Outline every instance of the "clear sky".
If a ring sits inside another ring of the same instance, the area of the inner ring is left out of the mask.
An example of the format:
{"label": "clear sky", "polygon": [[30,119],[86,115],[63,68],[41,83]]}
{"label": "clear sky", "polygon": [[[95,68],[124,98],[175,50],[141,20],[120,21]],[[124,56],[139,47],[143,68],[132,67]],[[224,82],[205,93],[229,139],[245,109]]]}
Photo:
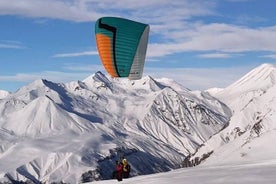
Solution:
{"label": "clear sky", "polygon": [[103,16],[114,16],[127,18],[149,24],[151,29],[144,74],[157,78],[165,77],[171,78],[188,88],[203,90],[212,87],[226,87],[252,69],[264,63],[276,64],[276,0],[137,0],[7,0],[0,0],[0,89],[12,92],[33,81],[41,78],[57,82],[65,82],[82,80],[98,71],[105,73],[100,61],[95,44],[94,29],[95,20]]}

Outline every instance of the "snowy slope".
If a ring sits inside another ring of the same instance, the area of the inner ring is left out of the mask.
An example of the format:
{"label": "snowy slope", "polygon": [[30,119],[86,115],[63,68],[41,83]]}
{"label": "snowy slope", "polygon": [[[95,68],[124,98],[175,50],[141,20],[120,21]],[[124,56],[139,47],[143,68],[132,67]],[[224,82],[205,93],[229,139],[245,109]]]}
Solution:
{"label": "snowy slope", "polygon": [[[276,179],[275,175],[276,169],[276,162],[270,162],[265,161],[263,162],[247,164],[232,165],[220,166],[199,166],[191,168],[186,168],[174,170],[169,172],[135,177],[123,180],[120,184],[171,184],[169,183],[177,184],[181,184],[185,183],[190,184],[250,184],[272,184],[276,183]],[[90,184],[113,184],[118,182],[114,180],[104,180],[106,181],[93,182]]]}
{"label": "snowy slope", "polygon": [[37,80],[0,100],[0,181],[15,181],[52,182],[63,182],[78,183],[84,180],[82,174],[90,175],[89,181],[109,178],[114,167],[114,162],[124,154],[132,165],[132,175],[149,174],[179,168],[186,156],[195,152],[205,141],[228,125],[231,112],[228,107],[207,93],[201,92],[192,92],[172,81],[167,79],[155,80],[148,76],[136,81],[131,81],[127,79],[117,79],[109,78],[99,72],[82,81],[76,81],[65,84],[60,84],[45,80]]}
{"label": "snowy slope", "polygon": [[219,133],[214,136],[201,147],[196,154],[192,156],[191,160],[195,161],[196,157],[200,158],[205,154],[213,151],[213,154],[208,158],[204,164],[211,165],[216,164],[220,165],[258,162],[264,160],[274,162],[276,159],[276,149],[273,147],[276,133],[276,126],[275,122],[276,116],[276,66],[269,64],[264,64],[251,71],[239,80],[215,95],[218,98],[228,105],[231,109],[233,113],[228,127],[227,127]]}

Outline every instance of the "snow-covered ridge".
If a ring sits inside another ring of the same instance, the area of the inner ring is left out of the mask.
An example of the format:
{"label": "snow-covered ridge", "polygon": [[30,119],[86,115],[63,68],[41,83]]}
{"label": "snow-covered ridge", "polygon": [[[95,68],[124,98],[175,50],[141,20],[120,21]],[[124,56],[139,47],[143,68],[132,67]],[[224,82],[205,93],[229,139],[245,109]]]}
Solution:
{"label": "snow-covered ridge", "polygon": [[0,101],[0,149],[0,181],[29,180],[36,182],[63,182],[78,183],[83,180],[82,173],[93,173],[90,180],[101,179],[108,179],[114,167],[114,161],[125,154],[132,166],[132,175],[148,174],[178,168],[184,160],[185,156],[195,152],[208,138],[217,133],[227,125],[231,114],[229,109],[221,102],[207,94],[201,93],[194,93],[170,80],[164,80],[160,82],[148,76],[136,81],[131,81],[127,79],[115,79],[98,72],[82,81],[75,81],[65,84],[54,83],[46,80],[37,80],[13,93]]}
{"label": "snow-covered ridge", "polygon": [[205,164],[228,164],[260,161],[266,159],[275,159],[275,149],[271,147],[274,143],[274,138],[276,127],[275,121],[276,117],[276,85],[275,81],[276,75],[276,66],[269,64],[264,64],[251,71],[239,80],[223,90],[214,95],[231,108],[233,114],[228,126],[219,133],[215,135],[205,143],[191,159],[192,162],[201,158],[208,153],[213,152],[213,154],[207,159]]}

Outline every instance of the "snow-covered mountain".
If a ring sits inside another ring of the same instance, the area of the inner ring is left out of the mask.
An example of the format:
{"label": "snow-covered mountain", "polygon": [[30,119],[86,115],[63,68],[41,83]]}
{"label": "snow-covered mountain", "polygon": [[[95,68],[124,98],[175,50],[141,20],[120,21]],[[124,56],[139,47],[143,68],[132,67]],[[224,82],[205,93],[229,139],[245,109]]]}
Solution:
{"label": "snow-covered mountain", "polygon": [[228,125],[232,110],[215,98],[204,92],[192,92],[172,81],[167,79],[154,80],[150,77],[145,77],[140,80],[132,81],[125,79],[117,79],[109,78],[99,72],[82,81],[77,81],[65,84],[54,83],[46,80],[38,80],[0,99],[0,181],[31,181],[35,183],[44,182],[50,183],[59,181],[74,183],[110,178],[112,172],[114,168],[114,162],[124,155],[129,161],[132,167],[132,175],[147,174],[179,168],[186,156],[195,153],[198,148],[212,136],[220,131]]}
{"label": "snow-covered mountain", "polygon": [[0,99],[4,98],[9,95],[9,92],[4,90],[0,90]]}
{"label": "snow-covered mountain", "polygon": [[237,163],[254,163],[263,160],[274,162],[276,159],[276,150],[273,146],[276,135],[276,67],[270,64],[264,64],[251,71],[239,80],[223,90],[216,93],[215,96],[226,104],[231,108],[233,115],[227,127],[219,133],[215,135],[210,139],[200,148],[196,154],[191,157],[190,161],[194,164],[195,161],[201,160],[204,154],[213,153],[206,161],[204,164],[217,164],[221,165]]}

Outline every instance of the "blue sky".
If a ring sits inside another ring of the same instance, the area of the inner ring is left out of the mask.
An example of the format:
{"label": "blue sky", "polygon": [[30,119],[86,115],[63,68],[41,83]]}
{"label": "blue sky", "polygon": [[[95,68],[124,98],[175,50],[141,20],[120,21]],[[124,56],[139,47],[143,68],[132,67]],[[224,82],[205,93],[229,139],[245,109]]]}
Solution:
{"label": "blue sky", "polygon": [[105,73],[100,61],[95,44],[94,29],[94,24],[97,19],[103,16],[114,16],[127,18],[149,24],[151,29],[144,74],[157,78],[165,77],[171,78],[188,88],[202,90],[212,87],[226,87],[252,69],[264,63],[276,64],[276,1],[272,0],[143,0],[136,1],[126,0],[0,0],[0,20],[1,24],[0,35],[0,90],[15,91],[24,85],[41,78],[57,82],[66,82],[82,80],[98,71]]}

